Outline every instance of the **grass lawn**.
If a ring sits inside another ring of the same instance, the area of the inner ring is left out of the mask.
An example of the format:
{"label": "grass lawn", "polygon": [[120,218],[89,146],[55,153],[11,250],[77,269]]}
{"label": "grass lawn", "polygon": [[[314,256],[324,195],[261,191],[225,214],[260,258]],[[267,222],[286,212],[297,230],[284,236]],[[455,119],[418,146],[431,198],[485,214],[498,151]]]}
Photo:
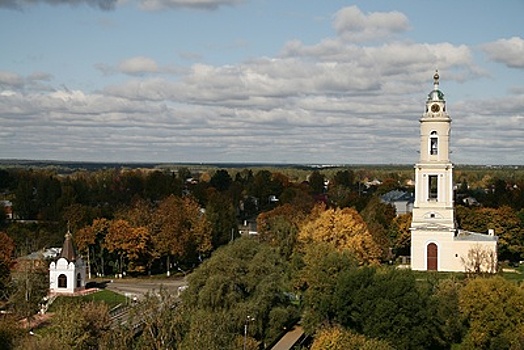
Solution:
{"label": "grass lawn", "polygon": [[95,302],[103,302],[107,304],[109,309],[111,309],[116,306],[120,304],[125,304],[127,301],[125,296],[108,290],[101,290],[99,291],[88,295],[78,296],[60,296],[54,301],[49,310],[49,312],[54,312],[62,305],[70,303],[84,303],[92,301]]}

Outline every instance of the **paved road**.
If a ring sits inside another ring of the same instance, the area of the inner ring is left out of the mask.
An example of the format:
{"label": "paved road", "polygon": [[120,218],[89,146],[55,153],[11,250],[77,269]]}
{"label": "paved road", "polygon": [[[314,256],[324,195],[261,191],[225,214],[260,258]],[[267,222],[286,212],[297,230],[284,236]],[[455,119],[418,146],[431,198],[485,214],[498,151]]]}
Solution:
{"label": "paved road", "polygon": [[118,293],[127,295],[131,297],[137,296],[139,299],[148,292],[152,293],[152,292],[160,290],[161,287],[173,293],[178,294],[179,287],[186,286],[187,284],[184,278],[162,279],[155,279],[133,278],[124,278],[120,279],[107,280],[105,287],[107,289]]}

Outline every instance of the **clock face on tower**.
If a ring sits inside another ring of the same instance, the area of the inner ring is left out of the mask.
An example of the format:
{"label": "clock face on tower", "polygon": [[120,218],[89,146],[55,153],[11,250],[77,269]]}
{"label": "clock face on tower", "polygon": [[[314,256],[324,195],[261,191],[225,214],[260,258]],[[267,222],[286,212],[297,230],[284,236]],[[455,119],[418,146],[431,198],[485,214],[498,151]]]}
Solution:
{"label": "clock face on tower", "polygon": [[433,104],[431,107],[431,111],[434,113],[436,113],[440,111],[440,106],[437,104]]}

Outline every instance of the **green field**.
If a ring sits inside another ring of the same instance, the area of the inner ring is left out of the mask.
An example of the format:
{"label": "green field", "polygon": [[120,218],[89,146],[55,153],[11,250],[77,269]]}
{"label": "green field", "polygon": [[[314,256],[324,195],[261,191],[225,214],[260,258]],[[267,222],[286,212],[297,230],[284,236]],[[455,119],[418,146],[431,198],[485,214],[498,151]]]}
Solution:
{"label": "green field", "polygon": [[59,296],[52,304],[48,312],[53,312],[63,305],[74,303],[99,302],[103,302],[107,304],[109,309],[111,309],[121,304],[126,304],[128,300],[125,296],[108,290],[102,290],[88,295],[78,296]]}

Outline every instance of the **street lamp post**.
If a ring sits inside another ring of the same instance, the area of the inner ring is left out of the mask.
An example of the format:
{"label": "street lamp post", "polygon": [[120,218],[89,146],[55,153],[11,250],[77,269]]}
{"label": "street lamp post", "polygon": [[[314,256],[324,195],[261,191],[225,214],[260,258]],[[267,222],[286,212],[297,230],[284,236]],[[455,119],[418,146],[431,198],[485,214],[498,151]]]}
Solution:
{"label": "street lamp post", "polygon": [[246,318],[244,329],[244,344],[243,349],[246,350],[247,341],[248,325],[248,324],[250,321],[254,321],[256,319],[253,317],[248,315]]}

